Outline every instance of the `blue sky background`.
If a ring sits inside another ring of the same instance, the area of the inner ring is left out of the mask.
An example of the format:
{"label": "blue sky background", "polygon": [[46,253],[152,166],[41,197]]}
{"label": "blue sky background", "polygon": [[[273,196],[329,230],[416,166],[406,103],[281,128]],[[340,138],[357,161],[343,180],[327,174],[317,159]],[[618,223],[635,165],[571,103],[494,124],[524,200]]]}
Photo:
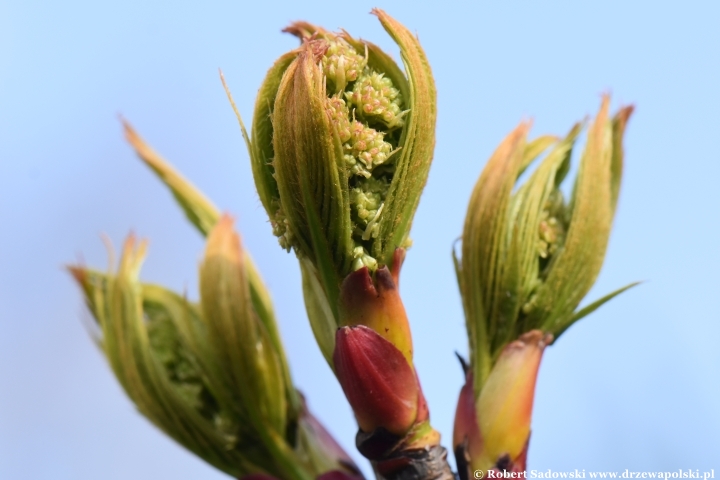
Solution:
{"label": "blue sky background", "polygon": [[246,152],[216,72],[222,68],[242,113],[250,119],[256,89],[273,60],[297,43],[279,30],[292,20],[305,19],[332,29],[341,27],[397,52],[369,10],[380,5],[418,34],[432,64],[439,92],[437,147],[428,185],[416,217],[402,289],[413,327],[417,365],[431,409],[433,422],[449,445],[454,407],[462,379],[453,351],[467,352],[462,313],[449,248],[460,233],[470,190],[492,150],[521,119],[534,118],[533,134],[566,132],[572,123],[597,111],[602,92],[612,92],[614,108],[630,102],[638,106],[627,133],[627,166],[615,225],[603,270],[590,299],[635,280],[646,281],[576,325],[545,353],[538,382],[528,467],[536,469],[637,470],[720,469],[720,319],[718,301],[720,262],[720,149],[720,6],[717,2],[527,1],[485,2],[317,2],[0,1],[0,302],[0,479],[220,479],[224,477],[174,444],[134,411],[85,331],[82,298],[61,266],[80,258],[100,268],[108,261],[99,235],[104,231],[117,246],[130,230],[152,242],[142,278],[196,295],[197,269],[203,243],[157,180],[140,163],[122,139],[118,113],[127,118],[152,145],[238,220],[238,225],[273,294],[297,385],[307,394],[311,407],[353,455],[355,423],[341,392],[315,346],[303,312],[296,261],[277,246],[253,186]]}

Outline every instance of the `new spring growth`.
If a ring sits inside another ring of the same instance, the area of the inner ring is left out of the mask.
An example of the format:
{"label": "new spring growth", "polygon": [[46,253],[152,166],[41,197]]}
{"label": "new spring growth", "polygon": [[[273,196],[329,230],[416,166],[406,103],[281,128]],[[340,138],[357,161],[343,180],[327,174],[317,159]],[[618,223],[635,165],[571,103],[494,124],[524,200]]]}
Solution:
{"label": "new spring growth", "polygon": [[[529,432],[535,378],[544,346],[578,320],[634,284],[619,289],[581,309],[577,307],[594,282],[601,268],[617,203],[623,164],[622,137],[633,107],[623,107],[613,118],[608,117],[609,97],[605,96],[599,112],[588,131],[587,141],[571,197],[566,201],[560,187],[568,172],[573,145],[581,130],[578,123],[563,140],[548,135],[528,142],[529,123],[522,123],[502,143],[489,160],[472,193],[462,237],[462,257],[455,260],[470,343],[470,368],[467,380],[471,382],[476,418],[456,422],[455,448],[459,463],[463,462],[470,470],[477,469],[524,467],[524,454]],[[549,151],[523,184],[517,186],[518,179],[545,151]],[[510,403],[502,400],[511,396],[510,388],[523,390],[523,395]],[[458,411],[468,411],[466,401],[461,400]],[[476,424],[479,432],[468,433]]]}
{"label": "new spring growth", "polygon": [[301,264],[306,307],[317,342],[342,386],[360,425],[357,442],[360,450],[383,475],[405,475],[413,469],[436,463],[438,472],[450,476],[438,433],[429,426],[427,408],[412,360],[412,341],[407,317],[398,289],[400,267],[409,243],[409,229],[429,169],[434,143],[436,96],[434,82],[424,53],[415,36],[382,10],[372,10],[399,47],[406,73],[375,44],[355,39],[346,32],[333,33],[305,22],[296,22],[285,30],[301,39],[301,47],[281,57],[268,72],[257,99],[251,136],[245,133],[259,195],[282,247],[294,250]]}
{"label": "new spring growth", "polygon": [[359,470],[307,409],[304,401],[293,386],[268,293],[247,252],[243,249],[230,217],[221,216],[213,204],[147,145],[127,124],[126,135],[140,157],[162,180],[171,191],[193,225],[208,239],[200,269],[200,300],[197,304],[163,287],[139,282],[140,267],[145,256],[146,245],[130,236],[124,245],[118,270],[104,273],[77,266],[68,268],[82,289],[88,306],[100,330],[98,342],[123,388],[142,414],[176,441],[220,470],[237,478],[249,475],[270,475],[285,479],[309,480],[331,471],[357,475]]}
{"label": "new spring growth", "polygon": [[535,330],[522,334],[519,339],[505,346],[477,398],[473,390],[473,371],[466,367],[466,382],[461,390],[456,411],[453,438],[454,451],[460,479],[467,480],[472,470],[522,471],[526,470],[526,460],[536,379],[544,348],[553,340],[551,335]]}
{"label": "new spring growth", "polygon": [[366,267],[348,275],[342,285],[340,303],[340,317],[344,325],[337,331],[333,362],[338,379],[355,413],[361,431],[371,433],[380,427],[401,438],[417,423],[426,421],[428,414],[412,361],[412,343],[409,324],[399,292],[399,277],[404,251],[397,249],[391,272],[385,265],[378,269],[373,279]]}
{"label": "new spring growth", "polygon": [[382,478],[405,478],[416,474],[418,478],[452,478],[445,459],[446,452],[439,444],[440,436],[430,425],[428,407],[413,364],[413,348],[407,316],[399,294],[399,277],[405,251],[397,248],[391,269],[383,265],[371,276],[368,268],[364,267],[346,277],[341,287],[340,316],[343,326],[337,330],[333,362],[336,375],[355,414],[360,429],[356,438],[356,443],[360,452],[372,461],[376,471],[382,474]]}
{"label": "new spring growth", "polygon": [[374,13],[399,47],[406,73],[384,52],[374,44],[351,37],[347,32],[333,33],[305,22],[296,22],[285,30],[301,39],[301,46],[278,59],[268,73],[259,91],[250,135],[243,129],[260,198],[282,248],[294,250],[301,263],[306,304],[315,335],[327,361],[331,364],[336,330],[342,323],[339,317],[340,286],[350,273],[366,267],[371,275],[383,265],[392,266],[395,248],[408,246],[410,225],[427,177],[433,151],[436,110],[435,87],[426,58],[415,36],[384,12],[376,9]]}

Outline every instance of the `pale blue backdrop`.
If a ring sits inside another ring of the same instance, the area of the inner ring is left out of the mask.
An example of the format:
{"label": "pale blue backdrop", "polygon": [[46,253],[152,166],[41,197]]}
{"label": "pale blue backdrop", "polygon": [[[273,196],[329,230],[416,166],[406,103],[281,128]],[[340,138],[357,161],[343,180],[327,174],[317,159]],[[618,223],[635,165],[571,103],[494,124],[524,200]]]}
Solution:
{"label": "pale blue backdrop", "polygon": [[720,476],[720,320],[718,299],[720,263],[720,148],[720,7],[717,2],[531,1],[481,2],[285,2],[11,1],[0,1],[0,444],[0,480],[209,479],[224,477],[168,440],[133,410],[85,331],[82,299],[61,266],[81,258],[98,268],[107,264],[100,234],[104,231],[117,246],[130,230],[152,240],[143,278],[195,294],[201,241],[155,178],[140,164],[122,138],[117,114],[127,117],[150,142],[225,209],[232,212],[273,293],[295,379],[322,420],[353,454],[354,422],[344,398],[314,344],[303,314],[296,261],[276,245],[252,184],[247,155],[216,70],[222,67],[242,112],[250,117],[256,89],[274,59],[297,43],[279,30],[290,21],[304,19],[335,29],[340,27],[396,51],[369,10],[379,5],[418,33],[433,66],[439,92],[437,149],[426,192],[418,212],[402,285],[414,332],[417,365],[431,408],[433,421],[449,444],[456,395],[463,379],[452,351],[467,352],[461,307],[450,258],[450,247],[460,231],[472,185],[496,143],[522,119],[535,119],[534,133],[564,133],[573,122],[597,111],[601,92],[612,92],[614,108],[625,102],[638,105],[627,135],[627,166],[619,208],[604,268],[590,298],[635,280],[646,281],[577,325],[546,352],[538,382],[529,462],[531,468],[606,470],[712,469]]}

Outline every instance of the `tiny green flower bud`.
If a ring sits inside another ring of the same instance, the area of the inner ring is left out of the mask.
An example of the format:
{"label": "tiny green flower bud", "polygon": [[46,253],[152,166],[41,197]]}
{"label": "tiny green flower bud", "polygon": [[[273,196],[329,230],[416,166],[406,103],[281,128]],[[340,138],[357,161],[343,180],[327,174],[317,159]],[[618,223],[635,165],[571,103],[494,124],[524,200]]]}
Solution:
{"label": "tiny green flower bud", "polygon": [[368,70],[355,82],[352,92],[348,92],[346,96],[357,108],[360,115],[384,124],[389,128],[399,127],[403,125],[402,117],[410,110],[401,111],[402,97],[399,90],[393,86],[392,81],[383,74]]}

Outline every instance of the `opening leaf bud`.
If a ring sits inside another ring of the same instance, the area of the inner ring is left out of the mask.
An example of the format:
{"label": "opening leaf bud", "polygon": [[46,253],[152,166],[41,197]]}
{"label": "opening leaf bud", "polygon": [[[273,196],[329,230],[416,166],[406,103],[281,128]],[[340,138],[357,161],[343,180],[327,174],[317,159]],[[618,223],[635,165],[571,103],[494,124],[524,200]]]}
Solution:
{"label": "opening leaf bud", "polygon": [[345,32],[333,33],[305,22],[296,22],[285,30],[301,38],[302,46],[279,59],[268,72],[257,99],[251,136],[243,130],[250,154],[254,176],[261,200],[282,247],[295,250],[302,263],[306,302],[316,336],[326,358],[330,360],[335,329],[339,326],[338,303],[342,281],[348,274],[365,267],[373,272],[382,265],[392,265],[394,249],[409,245],[410,225],[427,177],[433,150],[436,113],[436,95],[434,83],[426,57],[415,36],[383,11],[377,9],[373,11],[400,49],[406,73],[384,52],[372,43],[355,39]]}
{"label": "opening leaf bud", "polygon": [[[255,475],[307,480],[329,471],[356,473],[357,469],[332,438],[306,409],[291,380],[268,292],[248,253],[242,250],[229,217],[222,217],[211,202],[125,124],[126,136],[141,158],[171,191],[191,222],[203,235],[210,234],[204,270],[206,283],[219,282],[215,285],[206,285],[206,302],[219,302],[207,309],[214,313],[207,316],[201,306],[159,286],[139,283],[138,276],[146,247],[131,236],[124,247],[119,273],[105,274],[77,266],[69,267],[69,271],[81,287],[88,306],[100,329],[97,340],[126,392],[144,415],[175,440],[214,466],[232,476],[245,478]],[[234,363],[233,343],[236,348],[250,348],[258,370],[246,380],[243,368],[254,368],[252,362]],[[224,325],[229,316],[252,324]],[[247,391],[246,400],[255,402],[248,407],[237,398]],[[249,392],[247,384],[253,384],[255,390]],[[228,299],[223,293],[234,292]]]}
{"label": "opening leaf bud", "polygon": [[[561,186],[569,170],[573,145],[581,130],[581,125],[575,125],[563,140],[547,136],[528,142],[527,135],[530,125],[524,122],[505,139],[492,156],[476,185],[470,201],[462,238],[462,258],[455,261],[463,300],[470,343],[476,393],[480,390],[502,348],[525,332],[535,329],[551,333],[556,337],[575,321],[628,287],[619,290],[582,310],[576,311],[577,306],[595,281],[602,265],[617,201],[623,161],[622,138],[626,122],[633,107],[622,108],[613,120],[608,117],[609,97],[605,96],[598,114],[589,130],[587,144],[570,200],[566,202]],[[549,147],[549,152],[522,185],[515,187],[520,175]]]}
{"label": "opening leaf bud", "polygon": [[200,268],[200,284],[201,306],[209,343],[214,361],[213,367],[224,373],[218,380],[222,385],[222,390],[228,393],[227,403],[239,409],[258,426],[271,427],[278,432],[282,432],[286,422],[286,397],[282,366],[266,328],[254,311],[239,236],[234,232],[232,219],[224,215],[208,236],[205,257]]}
{"label": "opening leaf bud", "polygon": [[241,425],[234,416],[219,405],[200,356],[205,346],[200,309],[180,296],[158,286],[139,283],[138,278],[140,266],[145,254],[145,244],[130,236],[124,245],[118,274],[105,274],[77,266],[70,267],[69,271],[82,289],[88,306],[100,329],[98,341],[115,375],[140,412],[154,424],[179,443],[220,470],[236,477],[261,470],[261,465],[272,465],[273,458],[261,452],[244,451],[242,447],[247,439],[248,430]]}
{"label": "opening leaf bud", "polygon": [[[561,185],[568,173],[574,144],[583,127],[576,124],[564,139],[544,136],[532,141],[526,139],[531,124],[523,122],[504,140],[489,160],[472,193],[462,236],[462,257],[455,259],[470,343],[472,388],[476,404],[478,432],[472,435],[472,426],[456,425],[455,446],[474,469],[509,469],[524,463],[529,433],[535,378],[544,346],[578,320],[634,284],[621,288],[579,310],[578,305],[593,284],[601,268],[617,203],[623,163],[622,137],[633,107],[623,107],[612,120],[609,116],[609,97],[604,95],[599,112],[589,128],[587,142],[569,201],[565,200]],[[459,417],[468,417],[466,399],[461,398],[458,408]],[[532,171],[527,171],[546,150],[550,150]],[[460,397],[468,395],[466,386]]]}
{"label": "opening leaf bud", "polygon": [[385,266],[379,268],[372,277],[367,266],[352,273],[346,277],[341,286],[340,305],[340,321],[342,326],[350,326],[363,325],[373,330],[391,343],[403,354],[409,365],[413,364],[412,358],[413,354],[411,333],[407,315],[399,291],[398,279],[402,261],[402,251],[398,249],[392,272]]}

